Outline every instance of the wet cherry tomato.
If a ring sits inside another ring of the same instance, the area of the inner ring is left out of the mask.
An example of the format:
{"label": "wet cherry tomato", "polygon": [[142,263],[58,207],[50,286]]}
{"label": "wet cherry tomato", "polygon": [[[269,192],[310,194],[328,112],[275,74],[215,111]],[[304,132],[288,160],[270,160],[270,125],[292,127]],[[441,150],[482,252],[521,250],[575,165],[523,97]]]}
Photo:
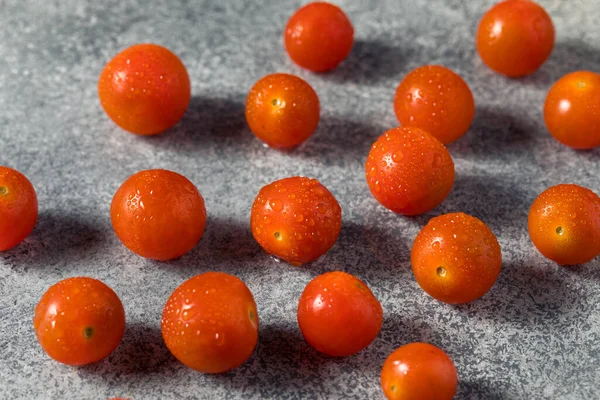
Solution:
{"label": "wet cherry tomato", "polygon": [[561,184],[549,188],[539,195],[531,206],[528,219],[529,234],[533,243],[544,256],[562,265],[573,265],[586,263],[600,254],[600,199],[594,192],[581,186],[570,184]]}
{"label": "wet cherry tomato", "polygon": [[366,177],[371,192],[380,203],[392,211],[406,215],[416,215],[424,213],[438,206],[447,196],[450,192],[454,182],[454,163],[446,147],[434,137],[422,129],[411,127],[398,127],[388,131],[375,142],[371,149],[366,162]]}
{"label": "wet cherry tomato", "polygon": [[251,229],[254,237],[266,252],[297,266],[315,260],[328,251],[336,242],[341,228],[342,212],[338,202],[329,190],[315,179],[311,179],[304,177],[291,177],[276,181],[263,187],[254,201],[251,213]]}
{"label": "wet cherry tomato", "polygon": [[512,77],[524,76],[535,72],[546,60],[551,54],[555,39],[555,31],[551,18],[542,7],[530,0],[505,0],[495,5],[485,14],[480,22],[477,33],[477,48],[480,56],[485,64],[496,72]]}
{"label": "wet cherry tomato", "polygon": [[362,350],[371,344],[378,335],[382,325],[382,308],[379,302],[365,283],[350,274],[339,271],[334,271],[317,276],[305,288],[300,298],[298,308],[298,322],[303,335],[309,344],[317,350],[330,356],[341,357],[352,355]]}
{"label": "wet cherry tomato", "polygon": [[22,242],[33,230],[37,221],[38,215],[38,203],[36,193],[30,181],[22,174],[18,171],[4,166],[0,166],[0,252],[13,248]]}
{"label": "wet cherry tomato", "polygon": [[289,148],[299,145],[311,136],[316,129],[320,119],[320,104],[317,94],[310,85],[303,80],[293,75],[277,73],[266,76],[259,80],[252,88],[247,98],[245,114],[251,130],[258,138],[272,147],[279,148]]}
{"label": "wet cherry tomato", "polygon": [[410,343],[397,349],[386,359],[381,372],[381,384],[386,397],[391,400],[452,400],[456,392],[458,383],[458,375],[453,362],[444,351],[430,344],[422,343]]}
{"label": "wet cherry tomato", "polygon": [[100,360],[112,353],[119,344],[125,329],[125,314],[121,301],[113,290],[105,284],[98,280],[85,277],[77,277],[63,280],[50,287],[42,297],[35,309],[34,326],[37,337],[44,351],[52,358],[59,362],[70,365],[82,365],[92,363]]}
{"label": "wet cherry tomato", "polygon": [[479,298],[489,291],[495,282],[500,272],[502,263],[501,251],[498,241],[493,233],[483,222],[476,218],[463,213],[451,213],[432,218],[416,237],[412,248],[411,259],[413,272],[417,281],[426,293],[438,300],[447,303],[454,304],[471,302]]}
{"label": "wet cherry tomato", "polygon": [[473,96],[469,87],[461,77],[449,69],[441,66],[433,65],[426,65],[412,71],[405,77],[396,90],[394,101],[395,112],[398,119],[403,126],[414,126],[425,130],[445,144],[457,140],[469,129],[475,113],[475,106]]}
{"label": "wet cherry tomato", "polygon": [[566,75],[556,82],[547,95],[544,108],[544,116],[547,127],[553,137],[565,145],[578,149],[590,149],[600,146],[600,74],[587,71],[578,71]]}
{"label": "wet cherry tomato", "polygon": [[168,49],[154,44],[138,44],[124,50],[115,56],[104,68],[100,76],[98,86],[99,95],[102,106],[110,118],[121,128],[136,134],[145,135],[152,135],[160,133],[175,125],[182,117],[186,110],[190,101],[191,93],[191,87],[189,78],[186,68],[178,57]]}
{"label": "wet cherry tomato", "polygon": [[177,359],[190,368],[206,373],[222,373],[237,367],[244,363],[252,354],[257,344],[259,323],[256,304],[251,292],[239,278],[228,274],[217,272],[208,272],[196,276],[184,282],[170,296],[164,308],[161,323],[163,337],[168,348]]}
{"label": "wet cherry tomato", "polygon": [[125,181],[115,194],[111,206],[111,221],[116,234],[126,247],[142,257],[164,261],[178,258],[192,249],[202,237],[206,223],[206,211],[203,199],[195,186],[185,177],[172,171],[162,170],[147,170],[136,173]]}
{"label": "wet cherry tomato", "polygon": [[291,59],[301,67],[317,72],[323,72],[333,69],[345,59],[352,49],[354,38],[354,29],[349,19],[339,7],[325,2],[313,2],[302,7],[290,18],[285,29],[284,38],[285,47]]}

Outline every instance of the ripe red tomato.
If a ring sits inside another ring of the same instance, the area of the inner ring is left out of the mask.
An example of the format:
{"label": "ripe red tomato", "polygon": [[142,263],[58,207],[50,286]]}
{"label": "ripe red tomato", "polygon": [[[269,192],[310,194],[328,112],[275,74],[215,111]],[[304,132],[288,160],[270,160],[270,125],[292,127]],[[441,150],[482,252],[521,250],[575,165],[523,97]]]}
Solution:
{"label": "ripe red tomato", "polygon": [[544,116],[547,127],[553,137],[565,145],[578,149],[590,149],[600,146],[600,74],[587,71],[578,71],[566,75],[556,82],[547,95],[544,108]]}
{"label": "ripe red tomato", "polygon": [[422,343],[410,343],[397,349],[386,359],[381,372],[381,384],[386,397],[391,400],[451,400],[456,393],[458,382],[457,372],[453,362],[444,351],[430,344]]}
{"label": "ripe red tomato", "polygon": [[4,166],[0,166],[0,252],[13,248],[22,242],[33,230],[37,221],[38,215],[38,203],[36,193],[30,181],[22,174],[18,171]]}
{"label": "ripe red tomato", "polygon": [[317,72],[324,72],[333,69],[345,59],[352,49],[354,38],[354,29],[349,19],[339,7],[325,2],[313,2],[302,7],[291,17],[286,26],[284,36],[285,47],[291,59],[301,67]]}
{"label": "ripe red tomato", "polygon": [[276,181],[263,187],[254,201],[251,213],[251,229],[254,237],[260,245],[266,252],[297,266],[315,260],[328,251],[336,243],[341,227],[342,218],[340,205],[328,189],[316,180],[303,177],[291,177]]}
{"label": "ripe red tomato", "polygon": [[154,44],[140,44],[129,47],[118,54],[104,67],[99,79],[98,90],[101,104],[110,118],[121,128],[136,134],[145,135],[152,135],[160,133],[175,125],[183,116],[189,104],[191,95],[191,87],[189,78],[186,68],[178,57],[168,49]]}
{"label": "ripe red tomato", "polygon": [[398,127],[388,131],[375,142],[371,149],[366,162],[366,177],[371,192],[380,203],[392,211],[406,215],[416,215],[424,213],[438,206],[449,194],[453,185],[455,172],[453,160],[445,146],[430,134],[421,129],[413,127]]}
{"label": "ripe red tomato", "polygon": [[136,173],[125,181],[115,194],[111,206],[111,221],[116,234],[126,247],[142,257],[163,261],[178,258],[191,250],[202,237],[206,223],[206,211],[203,199],[195,186],[185,177],[172,171],[162,170],[147,170]]}
{"label": "ripe red tomato", "polygon": [[411,258],[413,272],[417,281],[426,293],[438,300],[446,303],[455,304],[471,302],[479,298],[489,291],[495,282],[500,272],[502,263],[501,249],[495,235],[483,222],[476,218],[463,213],[451,213],[432,218],[417,236],[412,247]]}
{"label": "ripe red tomato", "polygon": [[82,365],[92,363],[100,360],[112,353],[119,344],[125,329],[125,314],[121,301],[113,290],[99,280],[85,277],[77,277],[63,280],[51,286],[43,296],[35,309],[34,326],[37,337],[43,349],[50,357],[59,362],[70,365]]}
{"label": "ripe red tomato", "polygon": [[403,126],[413,126],[423,129],[445,144],[455,141],[465,134],[471,125],[475,112],[475,106],[473,96],[469,87],[461,77],[449,69],[441,66],[433,65],[426,65],[411,71],[402,81],[396,91],[394,101],[395,112],[398,119]]}
{"label": "ripe red tomato", "polygon": [[330,356],[341,357],[352,355],[362,350],[371,344],[378,335],[382,325],[382,308],[379,302],[365,283],[351,275],[340,271],[334,271],[317,276],[305,288],[300,298],[298,308],[298,322],[303,335],[309,344],[317,350]]}
{"label": "ripe red tomato", "polygon": [[561,184],[549,188],[539,195],[533,203],[529,212],[528,223],[529,233],[532,241],[536,247],[545,257],[562,265],[571,265],[582,264],[590,261],[600,254],[600,197],[588,189],[574,184]]}
{"label": "ripe red tomato", "polygon": [[260,79],[252,88],[247,97],[245,115],[251,130],[258,138],[272,147],[279,148],[289,148],[299,145],[311,136],[316,129],[320,118],[320,105],[318,96],[311,86],[303,80],[295,76],[287,74],[271,74]]}
{"label": "ripe red tomato", "polygon": [[485,14],[480,22],[477,33],[477,49],[483,61],[488,67],[497,72],[512,77],[518,77],[533,73],[542,65],[551,54],[555,40],[555,31],[551,18],[542,7],[530,0],[505,0],[495,5]]}
{"label": "ripe red tomato", "polygon": [[235,276],[218,272],[208,272],[196,276],[184,282],[170,296],[164,308],[161,323],[163,337],[168,348],[177,359],[190,368],[206,373],[222,373],[237,367],[244,363],[252,354],[257,343],[259,323],[256,304],[251,292],[243,282]]}

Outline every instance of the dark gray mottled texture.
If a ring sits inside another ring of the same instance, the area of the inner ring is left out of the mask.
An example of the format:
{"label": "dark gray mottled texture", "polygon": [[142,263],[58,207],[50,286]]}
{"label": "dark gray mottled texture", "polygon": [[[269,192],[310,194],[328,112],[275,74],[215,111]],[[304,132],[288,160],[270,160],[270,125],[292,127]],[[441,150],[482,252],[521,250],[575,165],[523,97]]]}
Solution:
{"label": "dark gray mottled texture", "polygon": [[[547,88],[561,75],[576,68],[600,71],[600,16],[598,0],[543,0],[557,27],[557,45],[549,61],[534,76],[512,81],[485,69],[473,48],[476,23],[492,0],[339,1],[356,26],[356,44],[350,57],[336,72],[316,76],[291,64],[282,47],[283,26],[300,1],[163,1],[0,0],[0,164],[16,167],[31,179],[39,194],[40,218],[34,233],[20,246],[0,256],[0,398],[103,399],[110,396],[129,396],[134,399],[231,398],[380,398],[379,372],[386,355],[399,345],[418,340],[439,345],[454,358],[460,377],[458,399],[600,399],[600,262],[566,270],[544,259],[529,241],[526,226],[527,209],[537,194],[553,183],[572,182],[600,191],[599,151],[577,152],[557,144],[545,130],[541,110]],[[470,132],[450,148],[456,163],[457,179],[453,192],[441,207],[415,219],[387,213],[369,194],[362,167],[372,141],[396,122],[391,103],[396,85],[407,71],[424,63],[442,63],[460,73],[473,88],[478,112]],[[181,366],[164,347],[159,328],[160,313],[169,294],[185,279],[207,270],[225,271],[242,277],[256,297],[261,320],[260,343],[252,358],[239,369],[221,376],[205,376]],[[131,174],[146,168],[168,168],[184,174],[198,186],[207,203],[209,219],[204,239],[190,254],[170,263],[147,262],[125,249],[112,232],[109,217],[109,202],[120,183]],[[194,98],[187,114],[179,125],[161,137],[143,138],[120,131],[104,114],[97,99],[96,82],[103,65],[120,50],[137,42],[157,42],[180,54],[192,77]],[[484,220],[498,236],[505,256],[502,274],[487,296],[469,305],[454,307],[436,302],[421,291],[410,271],[409,252],[414,236],[431,216],[460,209]],[[33,308],[44,291],[57,280],[76,275],[96,276],[114,288],[124,303],[129,323],[121,346],[106,360],[83,368],[66,367],[50,360],[38,345],[32,327]],[[249,233],[249,207],[260,187],[275,179],[298,174],[315,177],[331,189],[344,209],[344,225],[338,242],[325,257],[301,269],[275,262],[262,252]],[[296,302],[305,284],[318,273],[339,268],[365,279],[384,306],[385,320],[381,335],[367,350],[345,360],[320,357],[303,341],[295,320]],[[318,132],[305,144],[290,154],[264,148],[247,129],[243,114],[244,95],[259,77],[278,70],[298,74],[313,85],[322,101],[322,119]]]}

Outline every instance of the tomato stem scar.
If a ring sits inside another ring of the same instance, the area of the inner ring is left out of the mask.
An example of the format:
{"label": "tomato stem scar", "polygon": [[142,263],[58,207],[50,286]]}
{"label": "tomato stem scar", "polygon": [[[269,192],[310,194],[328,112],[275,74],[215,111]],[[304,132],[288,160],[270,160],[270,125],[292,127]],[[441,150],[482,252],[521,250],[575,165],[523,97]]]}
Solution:
{"label": "tomato stem scar", "polygon": [[83,330],[83,334],[86,339],[87,339],[91,338],[94,334],[94,329],[91,327],[87,327]]}
{"label": "tomato stem scar", "polygon": [[281,100],[277,98],[274,98],[271,102],[273,106],[279,106],[281,104]]}
{"label": "tomato stem scar", "polygon": [[447,272],[445,268],[441,266],[439,266],[436,270],[437,275],[441,277],[443,277],[445,276]]}
{"label": "tomato stem scar", "polygon": [[278,240],[281,240],[281,236],[282,237],[281,233],[277,231],[277,232],[274,233],[274,237]]}
{"label": "tomato stem scar", "polygon": [[562,226],[560,226],[556,228],[556,233],[561,236],[564,234],[564,228],[563,230]]}
{"label": "tomato stem scar", "polygon": [[8,194],[8,189],[6,187],[2,186],[0,186],[0,195],[5,196]]}

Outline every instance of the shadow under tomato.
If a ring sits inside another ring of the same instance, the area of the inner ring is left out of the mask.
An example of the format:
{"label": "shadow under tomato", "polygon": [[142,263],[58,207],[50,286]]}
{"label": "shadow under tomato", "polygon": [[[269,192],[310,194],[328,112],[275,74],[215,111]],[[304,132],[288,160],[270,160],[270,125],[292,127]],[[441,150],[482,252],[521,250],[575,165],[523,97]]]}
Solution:
{"label": "shadow under tomato", "polygon": [[498,400],[507,400],[512,399],[505,393],[504,393],[497,383],[490,382],[480,379],[463,380],[459,378],[457,392],[455,396],[455,400],[469,400],[473,399]]}

